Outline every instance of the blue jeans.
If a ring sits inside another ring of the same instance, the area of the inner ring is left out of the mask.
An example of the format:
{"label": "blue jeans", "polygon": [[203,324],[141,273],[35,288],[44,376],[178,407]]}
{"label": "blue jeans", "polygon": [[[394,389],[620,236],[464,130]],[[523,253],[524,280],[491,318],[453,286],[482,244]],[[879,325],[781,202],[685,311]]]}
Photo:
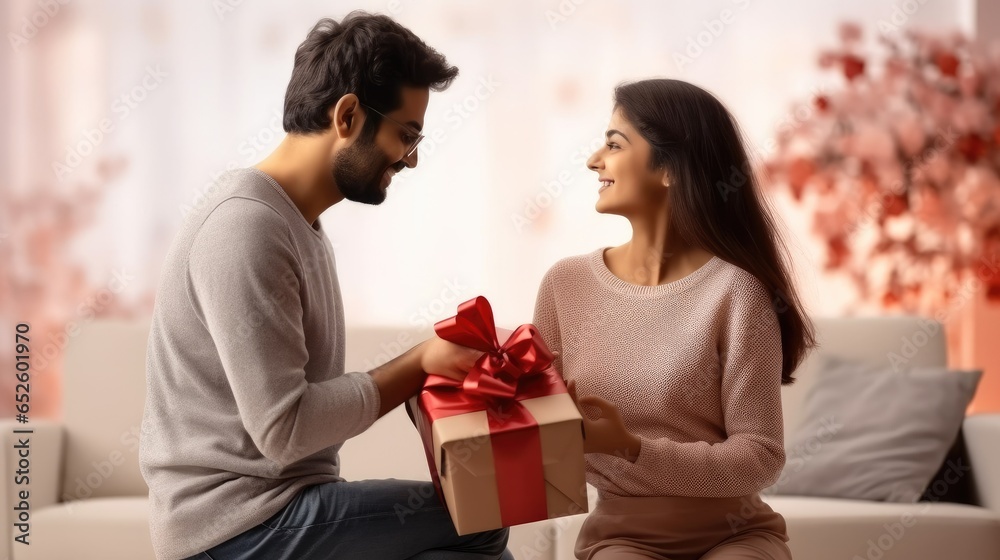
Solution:
{"label": "blue jeans", "polygon": [[407,560],[514,560],[507,548],[508,530],[503,529],[462,536],[458,536],[448,513],[436,495],[432,483],[390,479],[327,483],[306,487],[279,512],[259,525],[188,560]]}

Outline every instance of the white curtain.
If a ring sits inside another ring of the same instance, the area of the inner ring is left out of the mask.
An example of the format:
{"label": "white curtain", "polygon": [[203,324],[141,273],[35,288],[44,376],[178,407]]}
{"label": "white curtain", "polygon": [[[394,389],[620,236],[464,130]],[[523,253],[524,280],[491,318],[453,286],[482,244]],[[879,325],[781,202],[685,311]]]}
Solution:
{"label": "white curtain", "polygon": [[[481,293],[492,300],[501,324],[529,321],[539,278],[556,259],[627,240],[626,222],[594,213],[597,182],[582,162],[599,143],[609,115],[611,90],[620,81],[659,75],[689,80],[718,94],[738,117],[758,151],[764,149],[777,123],[792,110],[791,102],[824,85],[814,62],[820,47],[834,44],[837,21],[854,19],[874,38],[879,22],[891,19],[901,0],[850,0],[822,3],[789,0],[653,1],[550,0],[473,3],[458,0],[308,1],[288,3],[223,0],[191,2],[69,0],[21,49],[5,48],[0,56],[5,127],[0,151],[5,189],[31,190],[46,182],[69,189],[98,175],[98,162],[123,160],[127,165],[107,183],[95,226],[75,239],[74,251],[97,283],[121,267],[137,276],[125,297],[147,302],[166,249],[187,208],[211,194],[212,178],[227,167],[255,164],[281,140],[280,112],[295,48],[318,17],[341,17],[352,7],[391,14],[460,67],[461,76],[447,92],[433,95],[427,112],[420,166],[397,177],[382,208],[342,203],[322,217],[336,248],[349,321],[355,324],[415,325],[448,315],[458,301]],[[836,286],[819,277],[807,227],[787,204],[777,201],[790,230],[807,305],[820,314],[837,312]],[[970,0],[911,2],[918,7],[906,17],[906,26],[973,31],[977,12]],[[52,163],[67,160],[67,149],[86,142],[106,118],[113,127],[62,183],[57,180]],[[0,9],[5,29],[14,30],[41,5],[35,0],[15,0]]]}

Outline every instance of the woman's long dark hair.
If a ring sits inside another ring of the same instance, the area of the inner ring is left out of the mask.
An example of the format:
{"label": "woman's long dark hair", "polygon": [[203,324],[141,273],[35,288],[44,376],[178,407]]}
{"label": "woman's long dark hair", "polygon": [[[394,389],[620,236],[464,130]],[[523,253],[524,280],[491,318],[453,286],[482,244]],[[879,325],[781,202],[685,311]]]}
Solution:
{"label": "woman's long dark hair", "polygon": [[787,250],[768,207],[759,190],[759,181],[753,171],[736,121],[720,101],[703,89],[679,80],[653,79],[623,84],[614,89],[615,106],[652,146],[651,164],[655,170],[665,169],[671,178],[668,193],[668,221],[670,233],[690,245],[708,251],[754,275],[767,289],[780,326],[783,359],[781,384],[793,383],[792,374],[811,348],[816,346],[814,327],[804,311],[791,279]]}

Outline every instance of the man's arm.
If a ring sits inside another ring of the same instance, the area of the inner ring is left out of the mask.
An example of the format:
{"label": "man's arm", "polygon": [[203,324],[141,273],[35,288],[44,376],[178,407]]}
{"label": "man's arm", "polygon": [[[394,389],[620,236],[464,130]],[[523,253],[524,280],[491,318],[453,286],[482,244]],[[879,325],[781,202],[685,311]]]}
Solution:
{"label": "man's arm", "polygon": [[[305,367],[310,359],[303,329],[303,303],[300,297],[302,271],[287,223],[276,211],[260,201],[234,197],[220,203],[202,225],[192,245],[188,265],[188,290],[198,317],[211,336],[205,343],[218,353],[243,426],[262,455],[284,466],[362,433],[375,421],[380,406],[378,388],[366,372],[347,373],[318,382],[307,381]],[[216,387],[189,387],[185,390],[216,390]]]}
{"label": "man's arm", "polygon": [[462,381],[482,352],[459,346],[435,337],[418,344],[398,357],[369,372],[376,384],[381,398],[378,417],[381,417],[417,393],[423,385],[427,371]]}
{"label": "man's arm", "polygon": [[480,353],[433,337],[371,373],[351,372],[320,382],[307,382],[304,368],[309,360],[302,323],[303,309],[299,295],[301,274],[287,224],[273,209],[257,201],[232,198],[221,203],[202,226],[189,254],[189,292],[222,363],[244,427],[263,455],[284,466],[364,432],[375,420],[420,390],[427,371],[462,379]]}

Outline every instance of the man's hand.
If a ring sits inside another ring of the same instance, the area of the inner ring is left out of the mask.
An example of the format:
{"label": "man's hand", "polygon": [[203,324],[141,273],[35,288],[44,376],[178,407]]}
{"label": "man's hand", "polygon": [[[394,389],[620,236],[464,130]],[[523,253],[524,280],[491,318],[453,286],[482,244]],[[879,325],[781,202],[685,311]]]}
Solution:
{"label": "man's hand", "polygon": [[[636,460],[641,449],[641,440],[637,437],[628,432],[617,408],[614,404],[598,396],[587,396],[581,398],[577,396],[575,381],[570,381],[567,386],[570,395],[576,403],[583,419],[585,437],[584,442],[584,453],[601,453],[613,455],[624,458],[632,462]],[[585,411],[587,407],[597,409],[598,415],[592,420]]]}
{"label": "man's hand", "polygon": [[421,344],[422,349],[420,365],[423,371],[429,374],[435,374],[462,381],[478,359],[482,356],[483,352],[458,345],[435,336]]}
{"label": "man's hand", "polygon": [[380,394],[380,405],[379,418],[418,392],[422,387],[426,378],[426,373],[433,373],[462,381],[475,362],[484,353],[448,342],[435,336],[419,344],[400,356],[376,368],[369,372],[375,382]]}

